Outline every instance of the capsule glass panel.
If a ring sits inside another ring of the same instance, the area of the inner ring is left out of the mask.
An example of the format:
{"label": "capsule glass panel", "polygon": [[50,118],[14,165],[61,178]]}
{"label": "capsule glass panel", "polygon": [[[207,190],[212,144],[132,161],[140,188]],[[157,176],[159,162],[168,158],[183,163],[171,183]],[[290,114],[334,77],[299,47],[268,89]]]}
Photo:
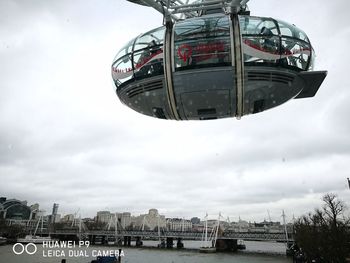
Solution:
{"label": "capsule glass panel", "polygon": [[132,51],[133,45],[135,41],[135,38],[133,39],[126,44],[118,53],[115,57],[113,61],[115,62],[116,61],[122,57],[126,55],[131,53]]}
{"label": "capsule glass panel", "polygon": [[260,35],[256,36],[243,36],[242,38],[244,58],[245,65],[273,64],[277,64],[281,58],[280,49],[280,40],[278,36],[263,36]]}
{"label": "capsule glass panel", "polygon": [[210,16],[210,17],[190,19],[175,24],[174,37],[174,64],[175,70],[181,70],[191,68],[214,67],[231,65],[230,33],[228,16]]}
{"label": "capsule glass panel", "polygon": [[312,49],[309,43],[293,38],[288,38],[282,37],[282,61],[281,59],[282,65],[288,66],[295,67],[302,70],[308,70],[310,62],[310,58],[312,51]]}
{"label": "capsule glass panel", "polygon": [[244,61],[246,65],[276,65],[281,58],[280,49],[280,40],[278,28],[277,24],[272,19],[268,18],[255,17],[245,16],[240,16],[240,23],[242,35],[243,52],[244,56]]}
{"label": "capsule glass panel", "polygon": [[270,18],[244,16],[240,16],[240,23],[242,35],[244,61],[247,66],[251,65],[255,66],[259,65],[266,66],[279,66],[289,68],[294,68],[298,70],[309,70],[312,66],[313,62],[312,57],[313,51],[306,34],[295,26],[282,21],[277,21]]}
{"label": "capsule glass panel", "polygon": [[241,31],[242,35],[268,35],[266,36],[275,35],[279,35],[277,24],[271,19],[269,18],[258,17],[244,16],[240,16],[240,21]]}
{"label": "capsule glass panel", "polygon": [[131,54],[128,54],[118,59],[112,66],[112,76],[117,87],[132,79],[133,77],[133,71],[132,67]]}
{"label": "capsule glass panel", "polygon": [[301,30],[294,25],[292,25],[283,21],[278,21],[278,25],[281,33],[281,36],[283,36],[295,38],[309,43],[309,40],[306,34]]}
{"label": "capsule glass panel", "polygon": [[165,27],[161,27],[146,33],[138,38],[135,43],[133,57],[133,63],[135,78],[140,79],[153,76],[160,75],[164,73],[163,66],[163,46]]}
{"label": "capsule glass panel", "polygon": [[279,28],[281,33],[281,45],[282,65],[297,68],[303,70],[308,70],[312,69],[313,65],[313,51],[309,40],[306,34],[301,30],[294,25],[292,25],[283,21],[278,21]]}
{"label": "capsule glass panel", "polygon": [[135,51],[138,50],[150,47],[150,46],[163,45],[165,29],[165,27],[160,27],[146,33],[142,35],[136,39],[134,49]]}

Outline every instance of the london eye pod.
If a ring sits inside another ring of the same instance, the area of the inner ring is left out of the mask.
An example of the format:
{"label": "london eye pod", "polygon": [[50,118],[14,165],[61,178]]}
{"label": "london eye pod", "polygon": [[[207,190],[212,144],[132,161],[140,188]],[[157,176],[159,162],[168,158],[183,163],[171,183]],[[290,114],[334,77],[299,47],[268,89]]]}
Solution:
{"label": "london eye pod", "polygon": [[178,0],[129,0],[135,3],[153,7],[165,16],[165,25],[143,34],[128,42],[117,54],[112,65],[112,75],[119,99],[127,106],[143,114],[164,119],[187,120],[204,120],[231,117],[239,118],[245,115],[257,113],[280,105],[291,99],[313,97],[327,75],[327,71],[313,71],[315,54],[309,39],[304,32],[292,24],[272,18],[251,16],[246,7],[247,0],[206,0],[184,4]]}

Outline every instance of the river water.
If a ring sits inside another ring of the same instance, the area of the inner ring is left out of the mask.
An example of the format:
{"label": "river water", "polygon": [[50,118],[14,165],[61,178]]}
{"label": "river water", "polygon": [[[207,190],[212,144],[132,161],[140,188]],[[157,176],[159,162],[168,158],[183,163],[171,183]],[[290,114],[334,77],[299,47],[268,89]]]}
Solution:
{"label": "river water", "polygon": [[[188,250],[145,248],[122,248],[123,253],[122,262],[125,263],[211,263],[217,262],[224,263],[257,263],[262,262],[283,263],[292,262],[290,259],[283,255],[285,248],[284,244],[278,243],[246,241],[247,250],[234,253],[225,253],[203,254],[198,252],[198,250]],[[0,246],[0,262],[9,263],[61,263],[62,259],[66,259],[66,263],[89,263],[99,255],[106,253],[113,253],[118,247],[96,246],[90,246],[88,247],[83,245],[80,247],[76,243],[76,247],[60,248],[54,248],[42,247],[42,245],[37,245],[37,251],[32,255],[28,255],[24,250],[23,254],[16,255],[13,250],[13,245]],[[195,241],[184,241],[185,248],[194,249],[198,248],[200,243]],[[147,241],[143,245],[152,246],[157,242]],[[28,246],[28,252],[31,253],[35,251],[33,246]],[[16,247],[15,250],[17,253],[21,253],[21,247]]]}

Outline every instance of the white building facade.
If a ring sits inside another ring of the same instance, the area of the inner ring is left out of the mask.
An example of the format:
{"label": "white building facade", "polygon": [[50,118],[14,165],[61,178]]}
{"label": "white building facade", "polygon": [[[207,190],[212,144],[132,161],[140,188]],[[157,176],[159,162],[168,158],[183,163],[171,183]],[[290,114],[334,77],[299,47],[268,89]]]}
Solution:
{"label": "white building facade", "polygon": [[192,224],[191,220],[182,219],[178,218],[167,218],[166,220],[167,230],[172,231],[183,231],[183,232],[192,230]]}

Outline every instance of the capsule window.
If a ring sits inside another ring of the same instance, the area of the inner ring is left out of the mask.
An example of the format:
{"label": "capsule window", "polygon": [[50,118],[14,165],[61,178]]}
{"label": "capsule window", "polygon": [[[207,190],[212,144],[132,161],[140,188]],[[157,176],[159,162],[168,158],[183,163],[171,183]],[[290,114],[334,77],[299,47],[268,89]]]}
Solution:
{"label": "capsule window", "polygon": [[142,49],[147,49],[151,47],[163,45],[165,29],[165,27],[162,27],[155,29],[146,33],[142,35],[138,38],[136,40],[134,48],[135,51]]}
{"label": "capsule window", "polygon": [[189,20],[175,24],[174,37],[174,60],[175,70],[193,68],[210,67],[231,65],[230,32],[228,18],[227,16],[214,16],[209,18],[198,18]]}
{"label": "capsule window", "polygon": [[240,20],[241,34],[244,35],[255,35],[268,36],[277,35],[279,34],[277,25],[272,19],[268,18],[255,17],[247,16],[240,16]]}
{"label": "capsule window", "polygon": [[133,57],[134,76],[136,79],[140,79],[152,76],[164,74],[163,65],[163,45],[164,39],[165,27],[161,27],[148,32],[137,38],[135,43]]}
{"label": "capsule window", "polygon": [[126,44],[118,53],[115,57],[113,61],[115,62],[116,61],[122,57],[126,55],[131,53],[132,51],[134,41],[135,43],[135,38],[133,39]]}
{"label": "capsule window", "polygon": [[119,86],[128,81],[132,79],[133,75],[133,72],[131,60],[131,54],[129,54],[125,56],[120,58],[113,64],[112,69],[112,76],[117,86]]}

